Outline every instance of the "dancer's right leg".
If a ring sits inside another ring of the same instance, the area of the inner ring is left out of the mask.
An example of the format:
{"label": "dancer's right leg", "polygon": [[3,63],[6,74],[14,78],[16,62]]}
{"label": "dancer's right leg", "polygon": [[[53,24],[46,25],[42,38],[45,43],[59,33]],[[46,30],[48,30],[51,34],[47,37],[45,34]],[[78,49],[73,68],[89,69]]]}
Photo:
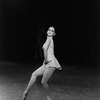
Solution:
{"label": "dancer's right leg", "polygon": [[37,77],[38,76],[43,75],[45,68],[43,65],[40,67],[32,73],[31,78],[23,94],[23,100],[26,100],[26,98],[28,94],[29,91],[35,82]]}

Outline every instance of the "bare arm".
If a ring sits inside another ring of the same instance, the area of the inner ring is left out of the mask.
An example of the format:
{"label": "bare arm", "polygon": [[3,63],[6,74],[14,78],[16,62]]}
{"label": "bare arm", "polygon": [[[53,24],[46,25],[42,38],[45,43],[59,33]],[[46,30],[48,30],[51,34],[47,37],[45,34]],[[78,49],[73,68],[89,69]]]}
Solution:
{"label": "bare arm", "polygon": [[44,63],[45,63],[49,62],[47,60],[47,50],[44,50]]}
{"label": "bare arm", "polygon": [[50,40],[48,40],[47,47],[43,49],[44,55],[44,62],[45,64],[49,62],[47,58],[47,52],[50,45]]}

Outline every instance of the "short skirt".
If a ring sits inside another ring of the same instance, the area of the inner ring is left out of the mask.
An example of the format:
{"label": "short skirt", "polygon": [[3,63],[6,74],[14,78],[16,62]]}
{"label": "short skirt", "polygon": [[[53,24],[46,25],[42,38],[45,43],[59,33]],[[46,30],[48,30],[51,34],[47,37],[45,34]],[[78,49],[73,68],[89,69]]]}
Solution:
{"label": "short skirt", "polygon": [[54,67],[58,69],[59,70],[63,69],[62,68],[58,61],[54,55],[49,55],[48,60],[50,62],[46,64],[45,67]]}

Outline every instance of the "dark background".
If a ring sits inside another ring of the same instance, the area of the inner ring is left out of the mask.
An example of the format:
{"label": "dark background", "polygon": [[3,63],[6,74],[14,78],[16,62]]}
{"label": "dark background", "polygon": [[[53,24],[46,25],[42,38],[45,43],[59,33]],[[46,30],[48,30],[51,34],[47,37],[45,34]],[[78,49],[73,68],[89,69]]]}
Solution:
{"label": "dark background", "polygon": [[[69,0],[65,2],[61,1],[45,0],[41,1],[37,0],[33,1],[34,0],[1,0],[0,3],[1,10],[0,11],[0,60],[3,61],[11,61],[23,63],[34,63],[37,59],[41,58],[37,52],[38,56],[39,57],[36,57],[37,45],[37,38],[39,35],[39,31],[40,33],[43,26],[44,31],[41,32],[46,32],[47,28],[52,25],[56,27],[56,36],[54,37],[55,47],[55,55],[60,63],[62,64],[79,65],[100,65],[99,61],[100,57],[99,48],[100,50],[100,41],[99,36],[100,38],[99,27],[100,22],[99,19],[99,14],[100,10],[99,5],[99,1],[93,0],[80,0]],[[42,23],[42,27],[38,26]]]}

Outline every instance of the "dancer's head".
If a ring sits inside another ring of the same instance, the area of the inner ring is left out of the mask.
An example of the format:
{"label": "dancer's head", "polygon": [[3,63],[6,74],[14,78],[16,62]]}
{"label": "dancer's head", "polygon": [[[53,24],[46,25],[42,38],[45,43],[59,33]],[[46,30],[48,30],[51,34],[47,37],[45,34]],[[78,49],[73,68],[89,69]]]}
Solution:
{"label": "dancer's head", "polygon": [[53,37],[56,33],[55,34],[55,29],[52,25],[51,27],[49,27],[47,31],[47,35]]}

